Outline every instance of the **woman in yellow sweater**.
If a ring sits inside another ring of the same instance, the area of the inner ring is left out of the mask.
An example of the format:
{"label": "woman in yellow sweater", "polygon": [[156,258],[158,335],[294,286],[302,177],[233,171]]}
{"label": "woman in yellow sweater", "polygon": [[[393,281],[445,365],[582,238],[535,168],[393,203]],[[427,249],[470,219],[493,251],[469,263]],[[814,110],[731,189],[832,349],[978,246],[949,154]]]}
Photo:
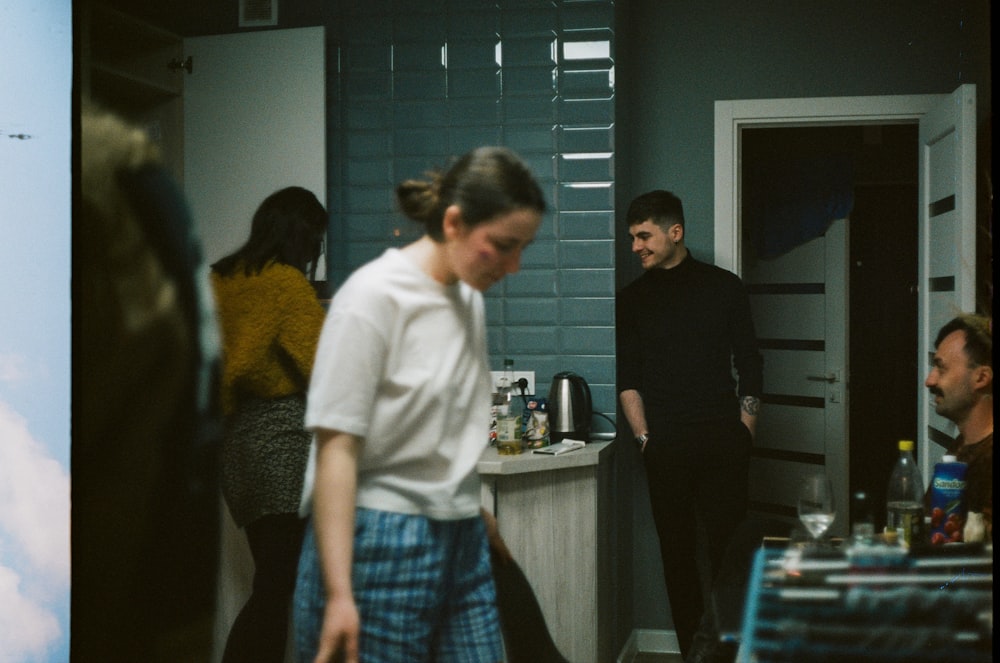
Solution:
{"label": "woman in yellow sweater", "polygon": [[325,312],[306,274],[321,256],[329,217],[313,193],[297,186],[277,191],[262,202],[253,217],[249,239],[240,249],[212,265],[212,282],[222,336],[223,356],[221,401],[226,421],[221,463],[221,482],[226,503],[237,525],[245,530],[255,565],[252,593],[229,633],[223,663],[283,661],[286,641],[289,603],[295,585],[296,569],[305,521],[297,514],[311,436],[304,428],[305,396]]}

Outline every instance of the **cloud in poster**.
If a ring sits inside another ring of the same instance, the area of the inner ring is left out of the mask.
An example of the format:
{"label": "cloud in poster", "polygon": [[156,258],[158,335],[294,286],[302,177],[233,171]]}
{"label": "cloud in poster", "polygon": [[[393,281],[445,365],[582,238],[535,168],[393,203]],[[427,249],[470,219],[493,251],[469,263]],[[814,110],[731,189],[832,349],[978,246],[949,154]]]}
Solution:
{"label": "cloud in poster", "polygon": [[0,353],[0,383],[13,383],[20,382],[26,379],[28,372],[22,357],[12,354],[4,354]]}
{"label": "cloud in poster", "polygon": [[65,612],[70,576],[69,530],[70,484],[68,473],[29,432],[26,421],[5,402],[0,401],[0,643],[0,663],[47,660],[46,654],[65,637],[59,615]]}

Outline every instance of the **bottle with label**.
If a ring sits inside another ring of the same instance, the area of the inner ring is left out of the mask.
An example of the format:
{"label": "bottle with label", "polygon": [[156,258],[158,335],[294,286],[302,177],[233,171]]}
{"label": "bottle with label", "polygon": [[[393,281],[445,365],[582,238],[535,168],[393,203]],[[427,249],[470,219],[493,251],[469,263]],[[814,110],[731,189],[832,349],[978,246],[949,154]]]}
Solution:
{"label": "bottle with label", "polygon": [[887,530],[898,533],[901,543],[907,547],[924,542],[924,518],[923,500],[924,494],[924,486],[919,468],[913,455],[914,442],[910,440],[899,440],[899,457],[892,471],[887,489]]}
{"label": "bottle with label", "polygon": [[968,464],[958,461],[954,455],[944,455],[941,462],[936,464],[930,488],[930,543],[937,545],[962,542],[966,519],[966,510],[964,497]]}
{"label": "bottle with label", "polygon": [[502,455],[514,455],[522,453],[522,422],[521,409],[517,407],[514,401],[513,359],[505,359],[503,374],[497,386],[497,398],[498,402],[496,419],[497,425],[497,444],[498,452]]}
{"label": "bottle with label", "polygon": [[510,403],[513,386],[512,382],[513,376],[513,361],[505,358],[504,365],[504,372],[496,385],[492,385],[493,389],[491,408],[490,446],[498,446],[499,428],[500,417],[509,414]]}

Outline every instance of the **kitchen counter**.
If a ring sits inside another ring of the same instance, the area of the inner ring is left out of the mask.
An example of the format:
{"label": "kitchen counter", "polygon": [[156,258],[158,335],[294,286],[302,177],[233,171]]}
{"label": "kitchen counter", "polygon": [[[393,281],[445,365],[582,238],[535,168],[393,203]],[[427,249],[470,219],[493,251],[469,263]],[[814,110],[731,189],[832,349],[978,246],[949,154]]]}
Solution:
{"label": "kitchen counter", "polygon": [[613,441],[603,440],[589,443],[585,447],[555,456],[531,453],[530,449],[519,455],[502,456],[492,447],[484,450],[477,468],[482,479],[482,505],[496,516],[500,534],[533,587],[550,633],[563,656],[574,663],[614,661],[611,643],[610,541],[611,460],[615,447]]}
{"label": "kitchen counter", "polygon": [[594,441],[582,448],[557,455],[536,454],[529,450],[517,455],[500,455],[495,447],[488,447],[480,458],[477,469],[481,476],[492,475],[508,475],[535,472],[541,472],[572,468],[598,465],[603,457],[609,453],[613,441]]}

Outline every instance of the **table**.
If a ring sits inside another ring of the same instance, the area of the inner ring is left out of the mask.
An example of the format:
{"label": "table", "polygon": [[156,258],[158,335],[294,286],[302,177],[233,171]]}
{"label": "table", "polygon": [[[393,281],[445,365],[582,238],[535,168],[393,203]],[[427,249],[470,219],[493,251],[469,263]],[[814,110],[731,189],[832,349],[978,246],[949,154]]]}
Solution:
{"label": "table", "polygon": [[763,547],[756,553],[745,608],[737,663],[796,662],[821,663],[826,662],[975,663],[992,661],[993,559],[992,546],[960,544],[922,548],[914,551],[869,549],[868,556],[858,555],[848,547],[832,548],[799,557],[789,553],[789,547]]}

